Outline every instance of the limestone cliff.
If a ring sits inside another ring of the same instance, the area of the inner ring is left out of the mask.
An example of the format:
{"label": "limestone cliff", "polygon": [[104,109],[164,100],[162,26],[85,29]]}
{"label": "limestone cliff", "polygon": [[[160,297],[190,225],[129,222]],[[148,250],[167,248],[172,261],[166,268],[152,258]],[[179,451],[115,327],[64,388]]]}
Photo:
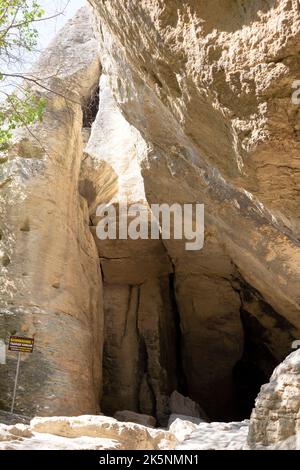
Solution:
{"label": "limestone cliff", "polygon": [[[30,415],[75,415],[102,412],[111,415],[124,410],[152,415],[164,426],[171,411],[169,397],[176,390],[200,404],[212,421],[248,418],[261,384],[267,382],[274,368],[291,352],[292,340],[300,338],[299,151],[300,106],[292,102],[293,82],[300,77],[299,51],[300,15],[298,0],[247,1],[157,0],[90,0],[93,9],[79,11],[45,52],[34,71],[48,88],[35,90],[48,99],[43,124],[16,134],[13,146],[0,159],[0,254],[1,258],[0,333],[5,340],[13,333],[35,336],[36,352],[23,360],[16,405],[19,412]],[[125,200],[134,203],[142,202],[150,212],[150,203],[205,203],[205,243],[202,251],[186,252],[183,240],[99,240],[96,233],[98,205],[104,203],[119,208]],[[7,409],[11,398],[16,355],[10,353],[7,365],[0,368],[0,408]],[[263,420],[258,410],[252,419]]]}
{"label": "limestone cliff", "polygon": [[205,247],[197,254],[184,251],[182,243],[172,240],[164,244],[173,266],[174,274],[172,280],[181,329],[181,357],[186,390],[197,401],[204,404],[209,415],[220,418],[236,413],[237,400],[242,410],[248,408],[244,394],[255,396],[261,383],[267,380],[274,367],[291,351],[291,341],[300,335],[298,286],[299,282],[299,135],[299,107],[292,102],[293,84],[299,70],[299,5],[297,1],[239,2],[228,0],[221,2],[153,0],[104,2],[91,0],[96,13],[101,62],[119,106],[127,120],[140,132],[148,148],[139,158],[147,202],[205,203]]}
{"label": "limestone cliff", "polygon": [[[41,90],[47,99],[47,106],[42,127],[38,125],[29,132],[25,130],[17,134],[13,145],[1,160],[0,171],[1,250],[0,313],[0,336],[7,341],[11,333],[35,337],[35,352],[31,355],[22,355],[21,370],[16,406],[17,411],[27,414],[68,414],[92,412],[98,411],[101,376],[101,360],[103,336],[103,308],[101,275],[96,248],[90,231],[87,204],[77,191],[82,157],[82,105],[97,86],[100,74],[100,63],[96,53],[96,45],[87,11],[81,11],[58,36],[43,56],[34,73],[43,80],[44,86],[51,91]],[[0,392],[1,408],[8,409],[12,393],[17,357],[17,353],[8,353],[7,366],[0,366]]]}

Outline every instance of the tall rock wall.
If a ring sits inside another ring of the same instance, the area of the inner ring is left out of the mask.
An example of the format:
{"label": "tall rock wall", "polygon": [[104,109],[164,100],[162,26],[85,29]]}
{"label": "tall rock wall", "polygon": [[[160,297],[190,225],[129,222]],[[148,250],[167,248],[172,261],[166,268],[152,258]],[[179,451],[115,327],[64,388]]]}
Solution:
{"label": "tall rock wall", "polygon": [[[38,89],[48,100],[43,124],[15,136],[15,143],[0,161],[1,233],[1,286],[0,331],[3,338],[15,333],[35,336],[36,354],[24,357],[17,405],[19,412],[46,414],[75,414],[102,411],[111,415],[121,409],[152,414],[163,424],[169,412],[168,398],[175,389],[201,404],[211,419],[228,419],[248,416],[260,385],[268,380],[274,367],[291,351],[291,342],[300,337],[299,158],[299,107],[292,102],[293,81],[299,78],[299,41],[300,17],[298,0],[249,1],[155,0],[92,0],[95,34],[90,25],[89,14],[84,9],[70,22],[38,62],[35,73],[42,74],[50,91]],[[142,203],[148,213],[152,203],[203,203],[205,207],[205,245],[201,251],[187,251],[183,240],[100,240],[97,236],[97,206],[104,203],[118,211],[124,203]],[[9,407],[16,356],[10,353],[7,366],[0,369],[0,407]]]}
{"label": "tall rock wall", "polygon": [[[199,253],[187,253],[179,241],[166,242],[165,246],[174,266],[177,305],[181,320],[183,363],[189,392],[195,400],[205,402],[210,416],[223,417],[236,399],[234,381],[244,380],[244,386],[249,388],[247,373],[259,365],[253,373],[256,395],[261,381],[266,381],[274,366],[290,352],[291,341],[300,334],[298,285],[300,280],[299,217],[299,135],[299,108],[292,103],[293,83],[299,71],[299,5],[296,0],[243,2],[228,0],[220,2],[157,0],[103,2],[92,0],[97,19],[98,38],[102,64],[117,102],[128,122],[140,132],[147,145],[147,151],[140,161],[148,203],[205,203],[205,248]],[[212,390],[225,390],[217,401],[211,394]]]}
{"label": "tall rock wall", "polygon": [[168,398],[177,387],[176,338],[175,314],[173,307],[173,290],[170,286],[169,276],[173,273],[173,267],[161,240],[100,240],[97,235],[97,218],[96,209],[100,204],[106,203],[117,210],[126,204],[142,203],[146,211],[150,210],[145,195],[144,185],[139,162],[147,152],[147,146],[139,132],[129,124],[118,108],[112,95],[106,74],[101,75],[99,90],[99,110],[95,118],[85,150],[81,169],[80,190],[88,202],[91,224],[91,228],[99,255],[104,282],[104,314],[105,320],[103,370],[103,397],[101,408],[103,412],[112,415],[117,411],[125,409],[155,415],[162,422],[166,423],[168,411]]}
{"label": "tall rock wall", "polygon": [[[0,336],[7,341],[12,333],[35,338],[34,354],[21,354],[20,374],[15,407],[18,412],[31,415],[95,413],[99,408],[99,399],[101,388],[101,367],[103,316],[101,275],[96,248],[89,227],[87,203],[77,192],[82,155],[82,107],[99,81],[100,65],[88,13],[82,9],[49,47],[32,73],[43,85],[54,93],[39,88],[36,93],[42,93],[46,97],[47,103],[43,124],[17,134],[9,151],[1,157],[0,170],[0,209],[1,213],[0,248],[1,261],[0,274]],[[10,409],[17,359],[17,353],[8,353],[6,366],[2,365],[0,369],[0,403],[2,409]]]}

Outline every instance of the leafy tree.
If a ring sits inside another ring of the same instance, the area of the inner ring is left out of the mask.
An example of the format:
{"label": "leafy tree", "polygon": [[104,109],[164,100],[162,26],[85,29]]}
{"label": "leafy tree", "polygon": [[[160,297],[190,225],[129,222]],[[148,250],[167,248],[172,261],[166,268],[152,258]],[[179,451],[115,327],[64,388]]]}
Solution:
{"label": "leafy tree", "polygon": [[[23,63],[23,58],[28,52],[32,52],[37,44],[38,37],[38,33],[35,27],[35,22],[44,20],[44,11],[40,6],[36,0],[0,0],[0,92],[2,95],[2,100],[0,104],[0,150],[6,149],[12,136],[12,131],[17,127],[26,127],[38,120],[41,121],[45,104],[45,100],[36,96],[31,90],[24,74],[14,74],[8,73],[9,67],[19,65]],[[19,79],[24,78],[25,82],[18,84],[16,89],[12,92],[12,77]]]}

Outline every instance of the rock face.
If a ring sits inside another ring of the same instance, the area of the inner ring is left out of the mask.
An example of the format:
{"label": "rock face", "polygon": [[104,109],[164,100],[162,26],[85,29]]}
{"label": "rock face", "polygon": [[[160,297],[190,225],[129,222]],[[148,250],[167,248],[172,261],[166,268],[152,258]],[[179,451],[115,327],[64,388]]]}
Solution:
{"label": "rock face", "polygon": [[[38,89],[48,100],[43,124],[16,134],[13,147],[0,159],[0,243],[1,275],[0,336],[7,341],[11,333],[35,336],[35,353],[22,359],[20,385],[17,395],[17,411],[27,415],[79,415],[101,411],[112,416],[121,409],[153,416],[164,426],[171,412],[187,414],[186,409],[171,409],[169,397],[176,390],[202,406],[210,419],[228,420],[248,417],[260,386],[268,380],[275,366],[291,351],[292,340],[300,338],[299,153],[299,107],[292,101],[293,81],[299,78],[299,48],[300,14],[297,0],[238,2],[159,0],[116,0],[112,2],[92,0],[95,34],[90,24],[90,14],[84,9],[68,24],[35,67],[35,74],[51,77],[45,82],[54,93]],[[119,214],[124,204],[142,203],[149,214],[152,203],[205,203],[205,245],[201,251],[186,251],[185,240],[139,240],[115,239],[99,240],[97,206],[105,204]],[[7,365],[0,368],[0,408],[9,408],[17,355],[9,353]],[[245,434],[247,425],[231,424],[230,431]],[[199,423],[206,429],[215,429],[207,423]]]}
{"label": "rock face", "polygon": [[299,70],[298,56],[300,20],[298,2],[291,0],[268,2],[204,2],[159,0],[103,2],[92,0],[97,17],[98,39],[102,64],[117,102],[128,122],[141,133],[147,149],[139,158],[147,202],[152,203],[204,203],[206,212],[206,233],[204,249],[200,252],[186,253],[181,242],[174,240],[166,241],[164,245],[173,265],[173,285],[181,331],[180,351],[185,387],[192,398],[203,405],[210,416],[219,418],[239,414],[249,414],[260,385],[267,380],[273,369],[291,350],[291,341],[300,335],[298,284],[300,255],[299,244],[299,134],[299,108],[292,102],[293,84]]}
{"label": "rock face", "polygon": [[[0,336],[7,341],[12,333],[35,338],[35,350],[33,354],[22,354],[19,385],[16,400],[16,411],[27,415],[40,414],[69,414],[94,413],[98,411],[101,386],[101,376],[103,329],[103,307],[101,274],[97,252],[89,226],[87,203],[77,190],[82,156],[82,107],[98,83],[100,74],[100,63],[96,53],[96,42],[93,36],[89,16],[86,10],[81,10],[56,39],[43,56],[34,73],[38,77],[53,77],[41,83],[56,93],[44,92],[47,102],[43,125],[34,126],[30,135],[26,130],[16,134],[14,143],[0,164],[0,212],[1,216],[0,237],[1,264],[0,269]],[[17,353],[8,353],[6,366],[0,365],[0,407],[7,410],[10,406],[16,369]]]}
{"label": "rock face", "polygon": [[300,349],[287,357],[275,370],[268,384],[263,385],[256,401],[255,408],[252,413],[250,422],[248,442],[251,447],[270,446],[286,449],[290,448],[299,449],[300,437],[300,427],[299,423],[300,413]]}

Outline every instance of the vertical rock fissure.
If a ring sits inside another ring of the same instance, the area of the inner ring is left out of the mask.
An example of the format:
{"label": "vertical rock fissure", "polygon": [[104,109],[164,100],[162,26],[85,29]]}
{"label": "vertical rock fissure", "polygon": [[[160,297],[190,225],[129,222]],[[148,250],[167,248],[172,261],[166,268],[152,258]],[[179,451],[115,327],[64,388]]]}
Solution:
{"label": "vertical rock fissure", "polygon": [[187,379],[185,373],[183,366],[182,347],[182,339],[181,322],[179,310],[176,299],[175,286],[175,273],[171,273],[169,277],[170,292],[171,296],[172,308],[174,320],[175,329],[176,337],[175,335],[176,353],[177,375],[177,390],[184,395],[188,395]]}
{"label": "vertical rock fissure", "polygon": [[97,86],[95,90],[93,90],[88,101],[84,102],[82,107],[83,115],[83,128],[91,128],[95,120],[98,113],[99,107],[99,86]]}
{"label": "vertical rock fissure", "polygon": [[138,289],[137,316],[136,314],[136,330],[138,337],[139,346],[138,351],[138,362],[139,360],[138,369],[139,373],[138,384],[138,402],[137,406],[140,413],[146,413],[152,416],[156,416],[156,400],[155,393],[151,384],[151,380],[149,374],[148,358],[148,354],[146,342],[139,328],[139,315],[141,303],[141,286],[139,286]]}
{"label": "vertical rock fissure", "polygon": [[157,416],[157,406],[155,394],[151,383],[151,379],[149,375],[148,364],[148,355],[146,343],[143,337],[139,335],[139,363],[140,373],[139,390],[139,394],[138,411],[141,413],[145,413],[155,417]]}

